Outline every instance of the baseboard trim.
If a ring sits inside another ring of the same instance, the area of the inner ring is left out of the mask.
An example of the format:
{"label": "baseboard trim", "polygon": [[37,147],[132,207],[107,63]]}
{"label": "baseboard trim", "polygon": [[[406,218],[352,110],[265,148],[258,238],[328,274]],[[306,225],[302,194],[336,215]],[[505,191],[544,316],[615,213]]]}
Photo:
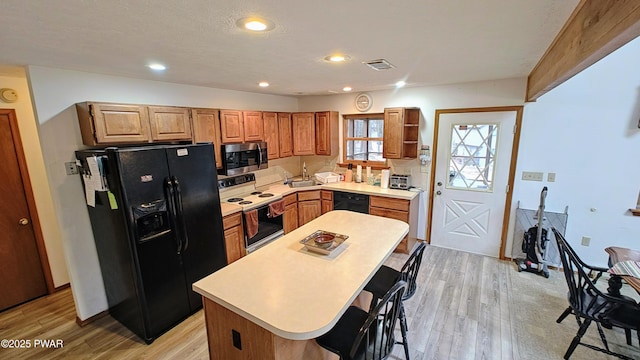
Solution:
{"label": "baseboard trim", "polygon": [[54,293],[57,292],[70,288],[70,283],[67,283],[58,287],[54,288]]}
{"label": "baseboard trim", "polygon": [[95,315],[84,320],[80,320],[80,318],[76,316],[76,323],[81,327],[83,327],[90,323],[95,321],[109,314],[107,310],[104,311],[99,313]]}

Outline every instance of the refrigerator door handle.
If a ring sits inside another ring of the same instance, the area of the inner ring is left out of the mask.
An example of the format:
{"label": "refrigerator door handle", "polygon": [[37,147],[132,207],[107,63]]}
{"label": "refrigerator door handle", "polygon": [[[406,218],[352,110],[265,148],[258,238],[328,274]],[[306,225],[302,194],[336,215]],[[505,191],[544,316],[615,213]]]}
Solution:
{"label": "refrigerator door handle", "polygon": [[187,250],[189,243],[184,216],[182,202],[181,191],[179,181],[174,175],[172,178],[172,182],[174,186],[175,192],[175,202],[177,213],[177,217],[181,228],[180,231],[183,243],[182,253]]}
{"label": "refrigerator door handle", "polygon": [[180,255],[182,250],[182,243],[180,233],[178,229],[178,222],[176,209],[175,198],[175,192],[173,183],[171,178],[167,177],[164,184],[165,188],[166,197],[168,201],[168,208],[172,224],[175,230],[176,235],[175,236],[177,244],[177,254]]}

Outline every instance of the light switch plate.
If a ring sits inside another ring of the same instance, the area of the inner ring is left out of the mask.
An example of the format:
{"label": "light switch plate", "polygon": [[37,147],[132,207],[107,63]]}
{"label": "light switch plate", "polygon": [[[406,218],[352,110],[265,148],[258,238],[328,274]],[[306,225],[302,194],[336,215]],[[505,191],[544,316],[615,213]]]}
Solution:
{"label": "light switch plate", "polygon": [[543,173],[541,172],[535,172],[523,171],[522,176],[522,180],[527,181],[542,181],[543,179]]}
{"label": "light switch plate", "polygon": [[590,243],[591,238],[587,236],[583,236],[581,241],[581,245],[587,247],[591,244]]}
{"label": "light switch plate", "polygon": [[555,182],[556,177],[556,173],[549,172],[547,176],[547,181],[550,182]]}

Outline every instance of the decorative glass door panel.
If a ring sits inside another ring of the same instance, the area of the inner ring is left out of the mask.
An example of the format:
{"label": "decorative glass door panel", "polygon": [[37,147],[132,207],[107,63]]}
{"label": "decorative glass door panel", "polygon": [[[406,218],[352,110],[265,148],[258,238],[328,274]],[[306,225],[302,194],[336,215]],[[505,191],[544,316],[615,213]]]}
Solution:
{"label": "decorative glass door panel", "polygon": [[451,127],[450,150],[449,155],[449,179],[447,183],[447,188],[454,188],[462,190],[472,190],[492,192],[496,155],[496,145],[498,142],[499,124],[453,124]]}

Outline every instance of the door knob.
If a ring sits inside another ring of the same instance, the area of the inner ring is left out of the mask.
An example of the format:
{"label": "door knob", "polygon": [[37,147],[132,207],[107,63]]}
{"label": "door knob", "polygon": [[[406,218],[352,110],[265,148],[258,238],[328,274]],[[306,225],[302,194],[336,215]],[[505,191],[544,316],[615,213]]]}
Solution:
{"label": "door knob", "polygon": [[26,218],[22,218],[19,220],[19,224],[24,226],[29,224],[29,220]]}
{"label": "door knob", "polygon": [[441,191],[439,189],[437,192],[436,190],[436,195],[441,195]]}

